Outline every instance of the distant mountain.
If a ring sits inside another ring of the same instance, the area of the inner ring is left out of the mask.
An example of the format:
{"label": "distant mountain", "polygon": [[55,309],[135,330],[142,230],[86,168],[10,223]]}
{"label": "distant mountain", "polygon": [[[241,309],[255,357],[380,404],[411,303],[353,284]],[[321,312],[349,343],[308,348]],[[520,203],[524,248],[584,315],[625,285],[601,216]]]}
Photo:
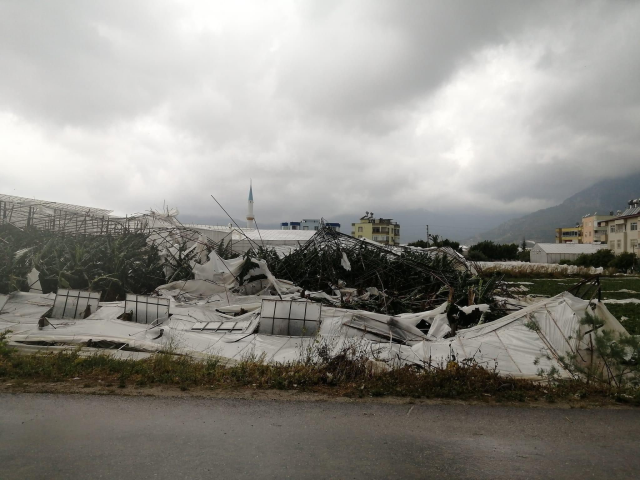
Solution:
{"label": "distant mountain", "polygon": [[478,235],[470,239],[469,243],[476,243],[483,240],[491,240],[501,243],[519,243],[524,238],[540,242],[554,242],[555,236],[555,228],[572,226],[579,222],[585,214],[607,214],[611,211],[624,210],[630,199],[640,197],[640,173],[634,175],[616,179],[604,180],[571,196],[559,205],[537,211],[521,217],[507,221],[492,229]]}

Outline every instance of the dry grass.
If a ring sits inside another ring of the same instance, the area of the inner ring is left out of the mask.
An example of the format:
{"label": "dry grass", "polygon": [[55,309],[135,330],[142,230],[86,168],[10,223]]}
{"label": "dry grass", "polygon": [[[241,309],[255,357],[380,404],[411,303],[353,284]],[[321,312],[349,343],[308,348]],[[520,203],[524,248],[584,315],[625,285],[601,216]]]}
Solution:
{"label": "dry grass", "polygon": [[230,389],[244,388],[293,390],[351,397],[372,397],[389,396],[470,400],[474,399],[485,400],[489,397],[497,401],[533,401],[543,399],[551,402],[576,399],[607,400],[614,399],[640,405],[640,391],[618,391],[577,381],[564,381],[545,384],[502,376],[473,363],[461,364],[452,363],[444,368],[422,368],[414,366],[405,366],[385,371],[372,369],[370,361],[351,347],[330,358],[321,352],[313,357],[308,356],[298,361],[282,364],[265,363],[261,358],[247,357],[235,365],[226,367],[215,356],[205,362],[166,353],[160,353],[143,360],[129,360],[117,359],[107,354],[84,356],[78,351],[71,351],[30,355],[18,355],[0,340],[0,380],[19,382],[62,382],[76,378],[89,387],[97,383],[123,388],[127,386],[173,386],[185,390],[193,388]]}

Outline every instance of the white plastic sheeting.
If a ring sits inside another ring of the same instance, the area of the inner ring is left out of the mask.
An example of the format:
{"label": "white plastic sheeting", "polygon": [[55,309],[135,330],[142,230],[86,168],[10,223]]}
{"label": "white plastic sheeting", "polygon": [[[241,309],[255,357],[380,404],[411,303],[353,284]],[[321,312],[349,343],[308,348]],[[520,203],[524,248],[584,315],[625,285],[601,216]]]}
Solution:
{"label": "white plastic sheeting", "polygon": [[30,288],[30,293],[42,293],[42,289],[41,284],[39,278],[39,271],[33,268],[32,269],[27,276],[27,282]]}
{"label": "white plastic sheeting", "polygon": [[565,275],[594,275],[603,273],[603,267],[579,267],[575,265],[564,265],[549,263],[543,263],[511,261],[507,262],[474,262],[482,271],[487,272],[497,271],[506,272],[512,271],[521,273],[526,272],[533,274],[540,274],[561,273]]}
{"label": "white plastic sheeting", "polygon": [[[557,359],[584,349],[584,344],[578,343],[582,335],[580,321],[589,307],[589,301],[583,300],[565,292],[555,297],[537,303],[496,321],[460,331],[452,338],[432,342],[426,341],[412,347],[413,351],[426,363],[443,364],[453,359],[458,360],[472,358],[488,368],[497,368],[500,373],[523,377],[537,377],[540,369],[547,371],[554,366],[564,378],[571,375]],[[624,331],[615,318],[608,313],[603,305],[599,304],[595,312],[607,321],[607,328]]]}
{"label": "white plastic sheeting", "polygon": [[157,288],[160,293],[171,296],[185,293],[199,297],[207,297],[215,295],[229,296],[231,290],[238,288],[241,272],[246,261],[251,261],[258,266],[250,270],[242,280],[246,280],[253,276],[264,275],[266,280],[253,281],[239,288],[243,292],[247,294],[257,294],[267,289],[271,288],[279,295],[301,290],[290,283],[276,279],[269,270],[265,261],[254,258],[248,259],[241,257],[225,260],[212,251],[207,262],[201,265],[197,264],[193,265],[194,280],[172,282]]}
{"label": "white plastic sheeting", "polygon": [[[169,349],[198,357],[217,355],[231,362],[252,355],[276,362],[294,361],[301,358],[319,342],[326,343],[335,354],[354,340],[372,358],[394,364],[446,365],[450,361],[474,360],[488,368],[496,368],[500,373],[521,377],[538,377],[539,369],[549,370],[554,366],[564,378],[570,375],[563,367],[558,357],[577,352],[587,357],[588,335],[583,338],[580,321],[591,307],[589,302],[565,293],[539,302],[498,320],[460,331],[453,337],[443,338],[448,328],[445,310],[446,304],[427,312],[394,316],[322,306],[318,333],[315,337],[304,337],[255,333],[261,320],[258,308],[264,299],[280,299],[272,296],[233,297],[245,302],[246,309],[241,305],[220,306],[216,303],[180,303],[171,298],[171,317],[147,326],[117,319],[124,311],[124,302],[101,303],[100,308],[87,319],[57,320],[38,331],[37,320],[53,306],[54,296],[19,292],[6,296],[0,296],[0,331],[11,330],[10,341],[16,345],[27,345],[37,342],[74,345],[87,345],[91,342],[104,341],[126,345],[128,349],[150,352]],[[620,332],[626,331],[601,303],[596,303],[594,313],[605,322],[605,328]],[[426,335],[416,327],[424,320],[431,327]],[[297,296],[297,305],[306,303]],[[308,303],[319,309],[318,303]]]}

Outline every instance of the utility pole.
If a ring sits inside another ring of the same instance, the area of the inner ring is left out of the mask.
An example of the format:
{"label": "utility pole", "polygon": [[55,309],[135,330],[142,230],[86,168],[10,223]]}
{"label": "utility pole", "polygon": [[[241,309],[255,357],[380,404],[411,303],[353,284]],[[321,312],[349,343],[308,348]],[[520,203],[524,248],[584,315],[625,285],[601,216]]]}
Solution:
{"label": "utility pole", "polygon": [[429,237],[430,239],[429,234],[429,226],[427,223],[426,227],[427,239],[427,245],[428,247],[430,246]]}

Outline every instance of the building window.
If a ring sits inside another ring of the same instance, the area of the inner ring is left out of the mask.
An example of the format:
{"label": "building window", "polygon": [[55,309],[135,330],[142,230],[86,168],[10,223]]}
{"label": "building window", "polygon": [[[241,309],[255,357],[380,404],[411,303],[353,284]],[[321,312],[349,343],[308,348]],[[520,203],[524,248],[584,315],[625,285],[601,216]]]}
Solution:
{"label": "building window", "polygon": [[612,250],[616,249],[615,248],[615,243],[614,241],[610,241],[609,243],[611,251]]}
{"label": "building window", "polygon": [[388,242],[389,240],[389,236],[381,235],[376,235],[378,236],[373,236],[373,240],[375,241],[384,242]]}
{"label": "building window", "polygon": [[637,231],[637,222],[632,222],[630,228],[631,231]]}
{"label": "building window", "polygon": [[613,225],[611,226],[610,227],[610,233],[615,233],[615,226]]}
{"label": "building window", "polygon": [[621,240],[617,240],[617,249],[621,249]]}
{"label": "building window", "polygon": [[359,227],[358,228],[358,232],[363,232],[363,227],[361,226]]}

